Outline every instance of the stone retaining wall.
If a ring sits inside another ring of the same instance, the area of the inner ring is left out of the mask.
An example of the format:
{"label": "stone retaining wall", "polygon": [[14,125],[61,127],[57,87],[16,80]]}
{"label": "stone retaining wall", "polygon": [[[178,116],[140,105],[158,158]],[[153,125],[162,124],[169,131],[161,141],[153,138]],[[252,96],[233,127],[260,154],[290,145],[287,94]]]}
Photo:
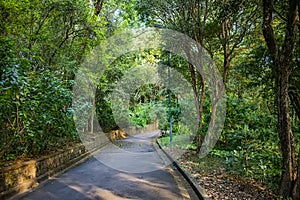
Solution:
{"label": "stone retaining wall", "polygon": [[41,157],[41,158],[34,160],[25,161],[21,162],[21,161],[15,163],[8,167],[0,168],[0,199],[5,199],[34,187],[35,187],[42,181],[56,174],[73,165],[83,159],[87,157],[94,151],[95,151],[106,144],[103,142],[93,142],[97,145],[89,145],[95,147],[92,149],[87,149],[83,144],[79,144],[64,150],[59,151],[51,155]]}
{"label": "stone retaining wall", "polygon": [[154,122],[156,123],[150,124],[142,128],[132,127],[128,128],[124,128],[125,132],[129,135],[135,135],[139,133],[142,133],[150,131],[158,130],[158,122]]}
{"label": "stone retaining wall", "polygon": [[[51,155],[45,156],[35,160],[24,161],[20,161],[15,163],[8,167],[0,168],[0,199],[6,199],[12,196],[25,191],[29,189],[37,186],[42,181],[56,174],[73,165],[108,143],[109,141],[107,137],[103,134],[95,134],[91,135],[87,134],[87,139],[83,144],[79,144],[73,147],[67,148],[69,149],[59,151]],[[158,126],[158,123],[154,123],[143,128],[139,129],[137,127],[124,129],[128,135],[133,135],[149,131],[157,130]]]}

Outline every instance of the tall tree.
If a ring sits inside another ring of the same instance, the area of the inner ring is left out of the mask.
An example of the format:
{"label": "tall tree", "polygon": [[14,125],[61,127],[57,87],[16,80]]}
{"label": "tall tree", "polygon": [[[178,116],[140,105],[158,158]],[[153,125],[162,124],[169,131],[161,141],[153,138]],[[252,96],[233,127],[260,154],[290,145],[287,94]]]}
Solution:
{"label": "tall tree", "polygon": [[[262,23],[263,34],[274,66],[275,78],[275,86],[276,90],[275,99],[277,105],[278,129],[282,154],[282,162],[283,168],[280,186],[280,194],[285,198],[292,197],[292,192],[296,178],[296,162],[295,151],[294,136],[292,131],[289,110],[289,101],[288,94],[290,77],[292,66],[293,53],[295,48],[297,19],[298,15],[297,10],[299,4],[297,0],[289,0],[287,12],[285,12],[286,18],[285,26],[284,41],[280,42],[276,36],[272,22],[273,22],[275,13],[273,0],[263,0],[263,25]],[[294,199],[296,198],[294,194]]]}
{"label": "tall tree", "polygon": [[[139,2],[138,7],[143,16],[147,16],[143,18],[149,25],[153,25],[155,23],[163,23],[164,26],[170,29],[178,31],[187,35],[195,40],[199,44],[198,48],[200,65],[204,64],[202,62],[204,53],[202,48],[203,44],[205,25],[207,21],[209,15],[211,11],[210,6],[212,2],[208,0],[202,1],[197,0],[195,1],[186,1],[182,0],[174,1],[169,0],[167,1],[150,1],[146,2],[142,1]],[[194,66],[190,63],[187,67],[186,71],[190,73],[189,77],[192,87],[194,95],[195,107],[197,112],[198,126],[198,131],[196,139],[197,147],[197,153],[199,153],[202,141],[201,134],[203,119],[203,109],[205,94],[205,79],[200,72],[202,66]],[[188,58],[190,58],[191,51],[190,47],[183,47]],[[199,67],[198,71],[196,67]]]}
{"label": "tall tree", "polygon": [[242,0],[236,1],[222,0],[218,0],[213,2],[212,6],[213,8],[213,13],[208,21],[204,37],[205,43],[203,44],[209,53],[215,58],[215,55],[222,55],[222,64],[220,63],[223,69],[222,71],[223,81],[224,85],[226,85],[227,79],[229,72],[231,63],[236,56],[246,49],[244,44],[244,39],[252,33],[258,20],[260,12],[258,12],[259,6],[255,1],[246,1]]}

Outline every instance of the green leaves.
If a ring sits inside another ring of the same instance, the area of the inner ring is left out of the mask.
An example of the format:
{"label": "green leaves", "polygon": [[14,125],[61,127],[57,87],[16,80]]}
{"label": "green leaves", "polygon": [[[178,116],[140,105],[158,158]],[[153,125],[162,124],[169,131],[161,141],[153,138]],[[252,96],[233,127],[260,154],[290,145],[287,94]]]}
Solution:
{"label": "green leaves", "polygon": [[[0,128],[1,138],[0,143],[1,147],[0,158],[12,159],[24,154],[35,154],[62,144],[68,141],[74,141],[75,129],[72,117],[72,110],[70,107],[72,98],[72,94],[70,90],[70,84],[56,77],[50,71],[36,72],[29,72],[27,63],[31,63],[24,58],[20,59],[8,50],[8,53],[1,52],[2,56],[1,65],[6,67],[1,69],[0,94],[1,92],[0,107],[2,113],[0,117]],[[14,51],[13,42],[8,39],[4,39],[2,45],[10,46],[12,52]]]}
{"label": "green leaves", "polygon": [[155,104],[151,103],[143,105],[139,105],[135,106],[130,114],[130,119],[133,123],[136,126],[140,128],[145,126],[153,122],[153,120],[150,115],[152,107],[155,107]]}
{"label": "green leaves", "polygon": [[[6,0],[0,2],[0,14],[1,18],[0,31],[0,105],[1,112],[0,121],[0,158],[14,159],[23,154],[35,154],[52,149],[59,145],[63,146],[67,143],[78,140],[73,121],[76,117],[71,106],[73,81],[82,61],[92,48],[115,31],[131,26],[137,26],[137,16],[134,10],[134,1],[117,1],[106,1],[98,15],[94,14],[94,8],[85,0],[71,1],[73,0],[27,1]],[[121,67],[116,70],[108,71],[101,84],[104,94],[110,93],[111,88],[107,86],[113,80],[121,76],[124,71]],[[101,112],[110,107],[98,99],[103,109],[96,110]],[[97,74],[90,74],[93,80],[98,79]],[[84,109],[89,109],[92,105],[85,105]],[[124,68],[131,67],[127,64],[123,64]],[[102,116],[104,120],[106,116]]]}
{"label": "green leaves", "polygon": [[10,159],[15,158],[23,154],[33,154],[52,149],[58,145],[64,145],[77,139],[73,119],[73,111],[71,107],[72,97],[72,81],[83,57],[97,41],[94,37],[104,33],[105,29],[97,29],[97,34],[93,31],[95,27],[104,25],[104,18],[94,19],[90,7],[85,0],[74,1],[68,0],[34,1],[23,1],[9,0],[0,2],[0,14],[1,18],[0,33],[0,107],[1,111],[0,122],[0,157]]}
{"label": "green leaves", "polygon": [[268,183],[270,187],[275,188],[280,178],[281,170],[281,154],[279,153],[278,140],[276,129],[276,118],[267,111],[269,110],[260,108],[264,103],[263,101],[259,102],[254,101],[251,97],[245,95],[243,99],[237,97],[231,93],[228,96],[227,114],[226,121],[222,136],[216,149],[211,153],[224,159],[224,161],[230,171],[234,173]]}

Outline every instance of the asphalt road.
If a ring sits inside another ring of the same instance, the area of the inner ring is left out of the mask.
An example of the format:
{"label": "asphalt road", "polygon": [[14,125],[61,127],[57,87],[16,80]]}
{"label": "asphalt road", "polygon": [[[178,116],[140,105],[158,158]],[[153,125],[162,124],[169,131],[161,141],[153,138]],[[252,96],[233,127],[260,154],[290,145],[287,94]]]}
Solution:
{"label": "asphalt road", "polygon": [[157,200],[196,199],[185,182],[180,176],[177,171],[170,166],[166,164],[166,160],[158,149],[153,141],[158,136],[158,132],[149,132],[129,137],[126,139],[107,146],[99,151],[92,157],[86,161],[57,176],[52,178],[45,183],[35,189],[31,192],[18,197],[17,199],[28,200],[85,200],[89,199],[102,200],[117,200],[130,199]]}

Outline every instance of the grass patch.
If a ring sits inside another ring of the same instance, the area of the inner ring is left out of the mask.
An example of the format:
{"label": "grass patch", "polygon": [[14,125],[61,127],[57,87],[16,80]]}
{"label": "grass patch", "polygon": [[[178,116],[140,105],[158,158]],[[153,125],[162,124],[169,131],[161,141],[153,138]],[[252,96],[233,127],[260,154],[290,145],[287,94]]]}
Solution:
{"label": "grass patch", "polygon": [[[191,139],[191,135],[186,134],[182,134],[180,135],[173,135],[172,140],[172,144],[173,148],[183,149],[188,150],[196,150],[196,146],[195,145]],[[166,147],[170,146],[170,138],[169,136],[165,136],[160,138],[159,137],[158,142],[162,145],[160,146]]]}
{"label": "grass patch", "polygon": [[203,158],[199,158],[199,156],[195,154],[196,153],[192,151],[183,155],[181,159],[179,159],[179,161],[183,168],[185,169],[191,173],[199,173],[203,175],[208,175],[212,173],[213,172],[218,172],[223,173],[224,170],[225,172],[226,167],[224,164],[222,159],[212,155],[209,155]]}

